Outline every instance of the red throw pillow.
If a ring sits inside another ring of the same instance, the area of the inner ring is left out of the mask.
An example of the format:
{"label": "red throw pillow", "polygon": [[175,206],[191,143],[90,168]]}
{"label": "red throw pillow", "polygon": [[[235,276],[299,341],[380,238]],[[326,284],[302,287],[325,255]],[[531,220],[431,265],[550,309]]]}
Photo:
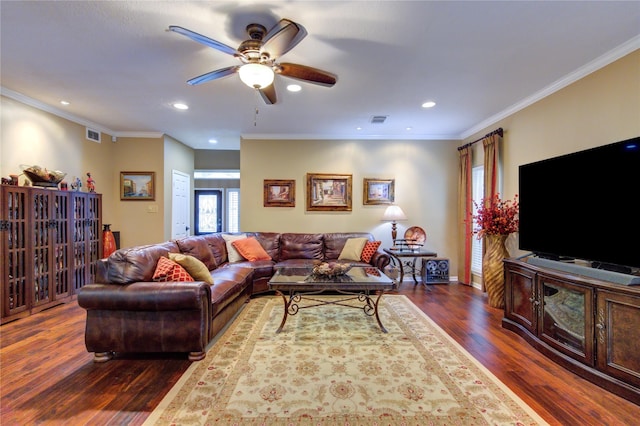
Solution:
{"label": "red throw pillow", "polygon": [[194,282],[194,280],[188,272],[179,264],[165,257],[160,257],[157,264],[153,277],[153,281],[160,282],[167,282],[171,281],[180,282]]}
{"label": "red throw pillow", "polygon": [[374,254],[378,249],[381,244],[381,241],[367,241],[362,251],[361,258],[362,261],[367,263],[371,261],[371,259]]}
{"label": "red throw pillow", "polygon": [[239,252],[241,256],[250,261],[265,260],[271,260],[271,258],[258,241],[253,237],[247,237],[249,238],[239,239],[232,242],[233,247]]}

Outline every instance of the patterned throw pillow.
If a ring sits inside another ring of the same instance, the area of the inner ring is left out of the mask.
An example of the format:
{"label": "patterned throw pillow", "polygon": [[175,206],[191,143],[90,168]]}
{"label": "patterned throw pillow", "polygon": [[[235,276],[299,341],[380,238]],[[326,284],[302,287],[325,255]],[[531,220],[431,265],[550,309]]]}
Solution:
{"label": "patterned throw pillow", "polygon": [[271,258],[261,245],[256,238],[252,237],[232,241],[232,245],[237,249],[241,256],[250,261],[265,260],[271,260]]}
{"label": "patterned throw pillow", "polygon": [[373,255],[378,249],[381,244],[381,241],[367,241],[362,251],[361,258],[362,262],[370,262]]}
{"label": "patterned throw pillow", "polygon": [[160,282],[193,282],[194,280],[182,266],[166,257],[160,257],[157,264],[153,277],[153,281]]}
{"label": "patterned throw pillow", "polygon": [[169,253],[168,255],[169,259],[177,263],[181,266],[192,276],[194,280],[203,281],[209,284],[213,284],[213,279],[210,272],[204,263],[195,257],[194,256],[176,253]]}

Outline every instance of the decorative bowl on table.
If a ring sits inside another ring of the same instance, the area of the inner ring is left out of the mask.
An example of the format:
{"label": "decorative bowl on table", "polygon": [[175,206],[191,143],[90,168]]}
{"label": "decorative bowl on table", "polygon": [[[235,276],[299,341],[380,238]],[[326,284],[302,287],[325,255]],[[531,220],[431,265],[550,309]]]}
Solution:
{"label": "decorative bowl on table", "polygon": [[332,278],[344,275],[352,268],[350,264],[331,262],[322,262],[314,265],[311,275],[317,278]]}
{"label": "decorative bowl on table", "polygon": [[51,171],[36,165],[31,166],[21,165],[24,174],[31,182],[33,186],[50,187],[57,187],[59,183],[63,180],[67,173],[55,170]]}

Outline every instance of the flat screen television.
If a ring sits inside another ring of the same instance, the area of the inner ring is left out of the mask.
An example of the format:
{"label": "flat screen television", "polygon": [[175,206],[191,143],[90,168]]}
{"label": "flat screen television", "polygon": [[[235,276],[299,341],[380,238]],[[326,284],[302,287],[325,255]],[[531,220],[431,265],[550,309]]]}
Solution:
{"label": "flat screen television", "polygon": [[630,272],[640,267],[640,180],[640,137],[631,139],[528,164],[519,166],[519,248],[545,258],[560,260],[578,259],[591,262],[591,266],[621,272]]}

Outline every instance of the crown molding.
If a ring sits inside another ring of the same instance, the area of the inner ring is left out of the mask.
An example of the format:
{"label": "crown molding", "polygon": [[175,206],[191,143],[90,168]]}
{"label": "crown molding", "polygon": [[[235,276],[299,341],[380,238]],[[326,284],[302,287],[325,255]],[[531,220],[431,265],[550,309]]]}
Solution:
{"label": "crown molding", "polygon": [[583,66],[530,96],[479,123],[461,134],[456,138],[463,140],[495,124],[501,120],[566,87],[571,84],[633,52],[640,49],[640,35],[638,35],[619,46]]}
{"label": "crown molding", "polygon": [[7,88],[0,86],[0,94],[7,97],[38,109],[79,124],[110,135],[116,134],[113,130],[107,128],[102,125],[90,121],[74,115],[60,109],[44,103]]}
{"label": "crown molding", "polygon": [[94,122],[82,118],[27,96],[2,86],[0,86],[0,95],[7,97],[22,103],[78,124],[109,135],[113,137],[150,138],[160,138],[165,134],[161,132],[121,132],[113,130]]}
{"label": "crown molding", "polygon": [[408,141],[423,140],[453,140],[457,141],[460,139],[458,135],[426,135],[420,134],[398,135],[358,134],[318,135],[314,134],[240,134],[241,138],[247,140],[352,140],[404,140]]}

